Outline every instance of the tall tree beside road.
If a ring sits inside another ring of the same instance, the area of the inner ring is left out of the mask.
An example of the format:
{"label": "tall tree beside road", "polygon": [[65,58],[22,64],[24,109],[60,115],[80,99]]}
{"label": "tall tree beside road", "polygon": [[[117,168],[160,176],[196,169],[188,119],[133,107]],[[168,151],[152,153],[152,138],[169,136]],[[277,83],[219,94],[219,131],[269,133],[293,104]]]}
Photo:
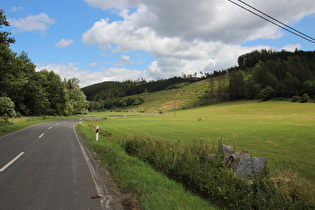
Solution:
{"label": "tall tree beside road", "polygon": [[[0,43],[1,45],[5,43],[7,44],[14,43],[15,43],[15,39],[11,37],[8,36],[12,34],[9,32],[4,31],[0,31]],[[2,28],[2,25],[7,26],[7,27],[10,26],[8,21],[6,19],[6,15],[5,17],[4,12],[2,8],[0,11],[0,28]]]}
{"label": "tall tree beside road", "polygon": [[88,102],[85,95],[81,90],[79,86],[79,80],[76,78],[72,78],[68,80],[64,80],[65,85],[68,93],[69,99],[67,103],[68,111],[69,112],[76,113],[80,113],[83,107],[88,107]]}
{"label": "tall tree beside road", "polygon": [[[36,66],[35,65],[24,51],[19,55],[10,49],[10,44],[14,43],[16,39],[9,37],[10,33],[1,30],[0,35],[0,97],[8,97],[15,105],[15,110],[18,115],[23,115],[27,116],[32,115],[70,115],[82,112],[87,105],[86,98],[85,96],[79,87],[79,80],[75,78],[63,82],[58,74],[56,74],[52,71],[43,70],[38,72],[35,71]],[[0,29],[2,25],[9,26],[9,22],[7,21],[3,10],[0,10]],[[0,117],[3,115],[1,112]]]}

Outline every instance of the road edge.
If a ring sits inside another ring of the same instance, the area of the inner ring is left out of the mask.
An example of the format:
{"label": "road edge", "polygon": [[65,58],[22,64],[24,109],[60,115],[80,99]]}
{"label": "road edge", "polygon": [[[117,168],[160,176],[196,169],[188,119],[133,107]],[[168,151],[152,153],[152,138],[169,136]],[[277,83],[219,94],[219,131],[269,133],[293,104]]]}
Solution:
{"label": "road edge", "polygon": [[[101,196],[100,198],[100,202],[103,209],[113,209],[115,210],[124,209],[123,205],[121,203],[122,199],[123,200],[122,196],[118,195],[112,190],[113,186],[113,184],[109,182],[107,176],[103,172],[103,171],[95,159],[94,155],[91,154],[91,152],[86,144],[84,140],[77,131],[76,126],[74,123],[73,127],[73,131],[76,137],[78,143],[80,147],[82,154],[83,155],[89,169],[98,194],[97,196]],[[106,171],[106,173],[110,173],[108,172]]]}

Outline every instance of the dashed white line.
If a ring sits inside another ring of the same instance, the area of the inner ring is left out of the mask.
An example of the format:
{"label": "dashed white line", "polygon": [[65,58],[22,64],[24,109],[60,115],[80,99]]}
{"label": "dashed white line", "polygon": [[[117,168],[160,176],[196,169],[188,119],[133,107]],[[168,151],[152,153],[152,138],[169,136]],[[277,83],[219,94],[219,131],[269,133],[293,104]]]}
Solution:
{"label": "dashed white line", "polygon": [[43,133],[37,138],[42,138],[40,137],[44,136],[44,133]]}
{"label": "dashed white line", "polygon": [[3,167],[0,169],[0,172],[2,172],[12,164],[26,152],[21,152],[20,154],[13,159]]}
{"label": "dashed white line", "polygon": [[48,130],[49,130],[53,127],[49,127]]}

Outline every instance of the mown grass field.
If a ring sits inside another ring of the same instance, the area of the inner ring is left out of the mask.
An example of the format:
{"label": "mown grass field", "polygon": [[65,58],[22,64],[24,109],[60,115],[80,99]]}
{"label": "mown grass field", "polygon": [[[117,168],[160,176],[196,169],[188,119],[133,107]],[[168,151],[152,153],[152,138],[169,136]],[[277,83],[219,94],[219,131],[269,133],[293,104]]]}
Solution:
{"label": "mown grass field", "polygon": [[300,176],[309,179],[314,185],[315,181],[315,174],[314,170],[315,162],[315,155],[314,151],[315,147],[315,104],[311,103],[294,103],[283,101],[271,101],[267,102],[249,101],[241,101],[229,102],[192,109],[177,111],[175,118],[173,112],[160,115],[131,118],[102,120],[97,122],[101,130],[110,133],[113,138],[126,138],[134,135],[167,141],[178,141],[189,144],[196,140],[201,140],[207,142],[211,145],[216,144],[217,140],[222,138],[228,144],[234,146],[236,151],[248,149],[252,156],[259,157],[266,157],[269,159],[268,163],[272,170],[276,168],[287,169],[298,172]]}

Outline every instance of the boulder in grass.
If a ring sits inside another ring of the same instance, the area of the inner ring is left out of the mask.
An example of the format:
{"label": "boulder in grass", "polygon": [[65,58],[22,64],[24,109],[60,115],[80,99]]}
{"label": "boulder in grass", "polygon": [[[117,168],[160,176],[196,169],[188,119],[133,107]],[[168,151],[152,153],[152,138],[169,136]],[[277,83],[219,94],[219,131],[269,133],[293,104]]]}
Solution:
{"label": "boulder in grass", "polygon": [[234,153],[234,148],[231,146],[227,146],[229,145],[222,144],[222,148],[223,154],[224,157],[222,158],[226,159],[227,158]]}
{"label": "boulder in grass", "polygon": [[266,168],[266,166],[268,159],[263,157],[241,157],[236,161],[235,172],[239,177],[247,179],[251,179],[254,175],[258,175],[264,172]]}

